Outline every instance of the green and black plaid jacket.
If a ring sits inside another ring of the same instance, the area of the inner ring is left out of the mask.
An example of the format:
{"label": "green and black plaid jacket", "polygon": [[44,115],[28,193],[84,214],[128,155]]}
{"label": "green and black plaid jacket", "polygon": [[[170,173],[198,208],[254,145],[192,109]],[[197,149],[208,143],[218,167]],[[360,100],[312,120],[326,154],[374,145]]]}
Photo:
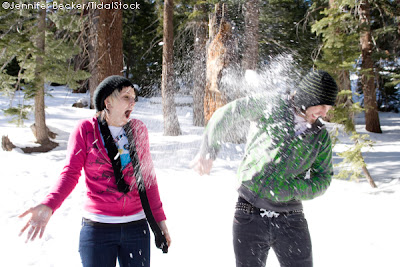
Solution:
{"label": "green and black plaid jacket", "polygon": [[205,130],[204,137],[200,153],[204,157],[208,156],[215,159],[222,143],[237,133],[245,130],[247,134],[247,142],[244,156],[237,173],[241,183],[239,194],[256,207],[279,211],[288,211],[302,208],[301,200],[312,199],[323,194],[329,186],[333,175],[332,158],[332,143],[327,131],[319,120],[301,134],[296,136],[294,129],[294,112],[288,101],[280,97],[254,96],[239,99],[229,103],[215,112]]}

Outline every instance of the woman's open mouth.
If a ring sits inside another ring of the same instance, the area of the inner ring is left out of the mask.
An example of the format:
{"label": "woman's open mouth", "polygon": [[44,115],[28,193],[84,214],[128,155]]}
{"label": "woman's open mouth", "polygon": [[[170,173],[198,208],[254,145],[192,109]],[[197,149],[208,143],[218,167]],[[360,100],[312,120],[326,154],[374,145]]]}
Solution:
{"label": "woman's open mouth", "polygon": [[132,111],[133,110],[126,110],[125,113],[125,117],[128,119],[129,118]]}

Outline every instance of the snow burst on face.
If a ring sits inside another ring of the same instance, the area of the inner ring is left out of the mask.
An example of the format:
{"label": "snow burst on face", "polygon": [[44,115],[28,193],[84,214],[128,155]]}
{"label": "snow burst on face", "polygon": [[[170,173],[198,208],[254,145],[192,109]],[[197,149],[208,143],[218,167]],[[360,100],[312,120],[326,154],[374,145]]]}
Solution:
{"label": "snow burst on face", "polygon": [[318,105],[316,106],[312,106],[308,108],[307,109],[305,112],[305,118],[307,121],[308,122],[312,124],[313,123],[320,117],[326,117],[328,111],[333,107],[329,105]]}

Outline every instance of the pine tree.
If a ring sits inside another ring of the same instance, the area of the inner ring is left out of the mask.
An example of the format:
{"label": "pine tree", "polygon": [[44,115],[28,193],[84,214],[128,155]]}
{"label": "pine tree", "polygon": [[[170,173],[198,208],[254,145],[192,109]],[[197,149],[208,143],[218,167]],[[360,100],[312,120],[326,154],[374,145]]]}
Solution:
{"label": "pine tree", "polygon": [[[26,99],[35,98],[35,125],[33,129],[38,143],[42,145],[42,152],[55,147],[49,138],[49,132],[46,126],[44,110],[45,106],[44,99],[44,84],[53,82],[67,85],[71,88],[76,88],[79,81],[84,80],[89,76],[85,71],[75,71],[71,59],[80,51],[73,45],[79,32],[82,19],[76,11],[52,9],[36,9],[21,8],[6,11],[2,10],[0,14],[0,52],[0,63],[1,67],[0,80],[1,91],[13,97],[15,90],[22,89]],[[22,119],[27,118],[27,106],[23,103],[16,108],[11,106],[7,113],[19,116],[18,122],[22,123]],[[7,66],[15,59],[20,69],[16,76],[7,73]],[[22,1],[18,4],[33,4],[28,1]],[[45,1],[41,1],[42,6],[46,6]]]}
{"label": "pine tree", "polygon": [[400,36],[398,19],[400,18],[398,14],[400,13],[400,2],[378,0],[380,1],[374,1],[371,5],[371,31],[373,34],[373,40],[374,48],[372,56],[375,64],[374,67],[374,73],[376,78],[377,98],[378,109],[381,111],[385,111],[396,110],[396,106],[392,106],[397,102],[400,102],[400,98],[396,94],[400,89],[396,85],[400,83],[396,78],[400,73],[400,63],[398,60],[400,53]]}
{"label": "pine tree", "polygon": [[[319,68],[324,69],[333,74],[339,82],[340,92],[330,121],[339,124],[343,126],[345,132],[350,135],[354,143],[348,150],[339,154],[339,155],[345,158],[339,166],[343,166],[347,163],[351,164],[351,170],[342,167],[337,177],[343,177],[347,178],[350,174],[352,178],[359,178],[362,170],[373,188],[376,186],[366,167],[361,151],[363,147],[372,145],[367,135],[359,135],[356,130],[353,118],[355,114],[362,110],[359,103],[352,103],[352,93],[350,85],[347,81],[348,77],[343,77],[343,73],[347,73],[350,71],[355,71],[354,63],[359,55],[358,41],[359,39],[358,24],[352,13],[352,6],[345,6],[336,1],[330,1],[330,7],[328,6],[321,12],[323,17],[312,25],[312,30],[322,37],[323,46],[321,50],[322,54],[316,63]],[[333,136],[337,142],[338,129]],[[315,4],[312,8],[316,9]]]}
{"label": "pine tree", "polygon": [[259,27],[260,5],[260,0],[249,0],[251,1],[246,1],[245,6],[245,20],[244,45],[244,51],[242,61],[242,67],[244,71],[248,69],[252,70],[256,70],[258,65],[259,55]]}
{"label": "pine tree", "polygon": [[372,36],[371,29],[371,8],[368,0],[361,0],[359,5],[360,19],[360,33],[361,57],[362,61],[361,66],[361,80],[362,88],[364,95],[365,118],[366,120],[366,130],[371,132],[378,133],[382,133],[380,126],[379,116],[378,111],[376,100],[375,80],[374,69],[374,62],[372,58],[373,48]]}
{"label": "pine tree", "polygon": [[[158,46],[162,39],[162,34],[158,29],[159,24],[156,10],[157,6],[155,1],[140,1],[140,10],[135,10],[131,9],[123,10],[123,41],[124,61],[126,69],[125,75],[141,88],[140,93],[141,96],[151,96],[158,92],[154,88],[160,86],[154,86],[160,84],[161,80],[162,66],[162,47]],[[137,2],[133,0],[123,1],[128,4]]]}
{"label": "pine tree", "polygon": [[173,16],[174,4],[173,0],[165,0],[164,4],[163,31],[163,55],[162,88],[163,109],[164,125],[164,135],[171,136],[176,136],[181,134],[178,118],[176,112],[175,102],[174,97],[174,82],[175,74],[174,76],[173,55],[173,42],[174,38],[173,31]]}
{"label": "pine tree", "polygon": [[[90,26],[91,31],[90,36],[91,47],[90,48],[90,70],[91,76],[89,82],[90,94],[92,99],[95,90],[100,82],[110,75],[122,75],[123,69],[123,53],[122,30],[122,10],[118,8],[116,9],[97,9],[90,12],[92,23]],[[112,0],[103,0],[103,4],[110,4],[116,1]],[[91,108],[95,107],[94,106],[91,100]]]}
{"label": "pine tree", "polygon": [[193,124],[196,126],[204,126],[205,122],[204,117],[204,99],[206,83],[206,48],[208,32],[207,26],[208,24],[208,13],[207,15],[208,7],[203,3],[199,5],[195,5],[193,13],[191,19],[195,22],[193,23],[194,39],[194,51],[192,72],[193,82]]}
{"label": "pine tree", "polygon": [[35,104],[34,110],[35,118],[35,123],[33,126],[34,131],[33,131],[38,143],[44,145],[50,143],[48,131],[45,120],[45,116],[44,89],[44,78],[42,75],[41,67],[44,65],[44,59],[42,55],[45,53],[46,17],[46,10],[40,8],[38,15],[38,34],[35,41],[35,46],[38,52],[36,59],[36,63],[38,67],[35,70],[35,76],[36,78],[33,83],[37,89],[34,100]]}
{"label": "pine tree", "polygon": [[269,58],[284,54],[291,54],[296,64],[303,70],[309,70],[313,64],[312,56],[314,51],[318,51],[319,42],[314,33],[312,33],[310,27],[313,17],[306,15],[310,6],[311,1],[299,0],[270,0],[268,1],[261,1],[260,12],[260,54],[261,60],[268,61]]}

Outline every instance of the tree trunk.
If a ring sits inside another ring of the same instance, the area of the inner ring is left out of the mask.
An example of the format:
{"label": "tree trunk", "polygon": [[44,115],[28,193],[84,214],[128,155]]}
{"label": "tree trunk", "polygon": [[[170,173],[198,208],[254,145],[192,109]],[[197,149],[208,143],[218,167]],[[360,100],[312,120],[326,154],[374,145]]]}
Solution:
{"label": "tree trunk", "polygon": [[[100,9],[92,12],[92,26],[90,36],[91,43],[90,48],[90,70],[92,75],[89,81],[90,92],[92,100],[94,91],[99,83],[108,76],[113,75],[123,75],[123,56],[122,33],[122,9],[114,9],[110,10],[104,9]],[[114,0],[102,0],[104,4],[115,2]],[[91,107],[93,107],[93,101],[91,101]]]}
{"label": "tree trunk", "polygon": [[[396,10],[397,18],[397,49],[394,51],[398,51],[398,50],[400,47],[400,0],[397,0],[397,6]],[[397,54],[396,58],[397,60],[400,56],[399,54]]]}
{"label": "tree trunk", "polygon": [[97,41],[98,43],[98,33],[97,33],[99,21],[99,9],[90,9],[88,13],[88,22],[89,34],[88,41],[89,39],[88,49],[89,67],[89,71],[91,75],[89,79],[89,83],[90,99],[91,99],[90,104],[90,108],[93,109],[94,108],[93,97],[94,92],[96,88],[99,83],[98,70],[97,66],[99,59]]}
{"label": "tree trunk", "polygon": [[368,0],[363,0],[360,5],[360,20],[362,28],[360,37],[360,41],[362,53],[362,63],[361,68],[362,74],[361,81],[364,98],[365,117],[366,125],[366,130],[370,132],[378,133],[382,133],[380,126],[379,116],[377,107],[376,98],[376,94],[374,74],[373,67],[374,63],[372,59],[372,51],[373,47],[372,42],[372,38],[370,26],[370,6]]}
{"label": "tree trunk", "polygon": [[164,0],[163,41],[163,54],[162,77],[162,82],[161,86],[162,92],[163,114],[164,120],[164,135],[169,136],[176,136],[181,134],[180,126],[176,112],[174,97],[174,79],[173,56],[173,10],[174,5],[173,0]]}
{"label": "tree trunk", "polygon": [[236,55],[236,47],[232,32],[232,27],[226,18],[226,6],[223,4],[215,4],[215,13],[210,17],[209,28],[209,43],[207,49],[206,72],[206,87],[204,101],[204,109],[205,123],[207,124],[214,112],[219,108],[225,105],[229,100],[237,99],[236,92],[228,93],[221,82],[225,70],[229,68],[232,64]]}
{"label": "tree trunk", "polygon": [[[206,53],[207,31],[207,21],[201,20],[196,22],[195,33],[194,53],[194,57],[193,72],[192,72],[194,84],[193,95],[193,124],[196,126],[204,126],[204,100],[206,81]],[[205,5],[201,5],[200,7],[196,5],[195,8],[195,12],[201,10],[199,11],[205,12]]]}
{"label": "tree trunk", "polygon": [[366,178],[372,188],[377,188],[377,186],[371,176],[367,168],[365,167],[362,168],[362,169],[364,173],[366,176]]}
{"label": "tree trunk", "polygon": [[[35,128],[34,133],[38,143],[43,145],[50,142],[49,138],[46,125],[45,118],[45,113],[44,90],[44,79],[43,75],[40,71],[40,69],[43,65],[44,61],[42,57],[38,56],[36,60],[36,74],[35,85],[37,89],[35,96],[34,103],[35,101],[34,108],[35,121],[34,128]],[[46,9],[39,9],[38,28],[38,35],[36,41],[36,47],[43,53],[45,53],[45,43],[46,21]]]}
{"label": "tree trunk", "polygon": [[397,15],[397,23],[398,21],[397,28],[398,36],[400,36],[400,0],[397,0],[397,13],[396,11]]}
{"label": "tree trunk", "polygon": [[[351,87],[350,72],[347,70],[342,69],[335,72],[337,73],[338,81],[338,86],[339,92],[345,90],[347,90],[351,91]],[[337,97],[336,102],[336,104],[349,103],[353,104],[352,103],[353,101],[352,100],[350,95],[350,97],[346,96],[347,97],[341,96],[343,97]]]}
{"label": "tree trunk", "polygon": [[259,0],[250,0],[245,2],[245,16],[244,45],[244,49],[242,61],[242,66],[243,70],[249,69],[254,70],[257,68],[258,58],[258,47],[259,33],[258,35],[259,27]]}
{"label": "tree trunk", "polygon": [[[88,44],[88,34],[89,30],[85,27],[87,22],[82,26],[82,32],[78,40],[79,40],[78,44],[81,50],[79,54],[75,56],[73,60],[72,61],[74,65],[74,70],[77,71],[83,70],[87,70],[88,64],[89,62],[87,50]],[[89,90],[88,85],[89,80],[87,78],[85,81],[81,81],[79,86],[75,89],[73,89],[73,93],[85,93]]]}
{"label": "tree trunk", "polygon": [[2,136],[2,149],[5,151],[13,151],[11,150],[17,147],[12,143],[8,137],[9,136]]}

